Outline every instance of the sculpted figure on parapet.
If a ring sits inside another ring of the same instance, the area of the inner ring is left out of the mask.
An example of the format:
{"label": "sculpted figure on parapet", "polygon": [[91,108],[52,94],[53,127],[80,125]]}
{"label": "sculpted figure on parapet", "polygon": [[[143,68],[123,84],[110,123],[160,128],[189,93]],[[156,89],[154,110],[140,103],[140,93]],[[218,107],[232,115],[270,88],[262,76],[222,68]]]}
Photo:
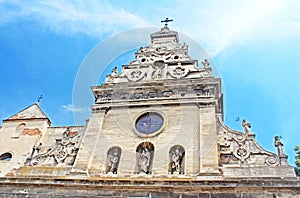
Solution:
{"label": "sculpted figure on parapet", "polygon": [[203,62],[200,62],[203,64],[204,68],[208,68],[210,64],[206,58]]}
{"label": "sculpted figure on parapet", "polygon": [[251,130],[250,131],[251,125],[251,124],[244,119],[242,121],[242,127],[244,128],[244,132],[246,137],[250,134]]}
{"label": "sculpted figure on parapet", "polygon": [[278,157],[286,157],[286,155],[284,153],[283,148],[283,144],[280,140],[279,136],[275,136],[274,139],[274,146],[277,147],[278,153]]}
{"label": "sculpted figure on parapet", "polygon": [[118,76],[117,71],[118,73],[117,68],[117,66],[113,68],[110,75],[107,75],[106,79],[105,80],[106,83],[114,83],[114,78],[117,78]]}

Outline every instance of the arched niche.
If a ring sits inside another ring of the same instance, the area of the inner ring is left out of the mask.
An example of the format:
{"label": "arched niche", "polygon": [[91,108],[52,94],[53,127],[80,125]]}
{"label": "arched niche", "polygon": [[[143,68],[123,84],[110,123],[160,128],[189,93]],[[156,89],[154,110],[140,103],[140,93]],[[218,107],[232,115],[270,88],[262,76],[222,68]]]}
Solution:
{"label": "arched niche", "polygon": [[19,138],[21,135],[26,125],[25,123],[23,123],[19,124],[16,128],[16,130],[12,133],[11,137],[14,138]]}
{"label": "arched niche", "polygon": [[136,173],[147,174],[151,174],[152,172],[152,167],[154,152],[154,146],[152,143],[148,142],[143,142],[139,144],[136,149]]}
{"label": "arched niche", "polygon": [[171,147],[169,151],[169,174],[184,174],[185,164],[185,148],[180,145],[175,145]]}
{"label": "arched niche", "polygon": [[107,153],[106,173],[118,174],[117,173],[119,164],[122,150],[121,149],[119,146],[114,146],[110,148]]}
{"label": "arched niche", "polygon": [[8,152],[6,153],[5,153],[1,155],[0,156],[0,160],[3,161],[11,161],[12,157],[12,154]]}

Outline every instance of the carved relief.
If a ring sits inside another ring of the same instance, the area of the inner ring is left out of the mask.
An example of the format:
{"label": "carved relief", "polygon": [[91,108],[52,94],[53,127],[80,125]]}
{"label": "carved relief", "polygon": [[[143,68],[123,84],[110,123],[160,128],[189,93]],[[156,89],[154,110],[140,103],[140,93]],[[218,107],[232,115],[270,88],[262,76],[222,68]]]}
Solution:
{"label": "carved relief", "polygon": [[173,77],[178,79],[183,77],[187,75],[189,71],[189,69],[181,66],[179,66],[175,68],[173,67],[172,69],[170,66],[169,70],[169,74]]}
{"label": "carved relief", "polygon": [[204,70],[199,73],[200,77],[211,77],[212,75],[210,70]]}
{"label": "carved relief", "polygon": [[97,102],[103,101],[116,100],[140,99],[147,99],[160,98],[164,97],[166,98],[174,96],[181,97],[213,97],[215,93],[215,87],[213,86],[206,87],[206,85],[201,88],[194,89],[188,90],[182,90],[181,88],[177,87],[170,86],[168,87],[164,87],[165,90],[161,90],[153,89],[153,87],[152,87],[148,89],[144,89],[143,91],[137,90],[135,87],[133,90],[129,89],[126,93],[113,93],[113,90],[108,90],[102,91],[97,93]]}
{"label": "carved relief", "polygon": [[274,155],[270,155],[272,156],[268,156],[265,161],[266,164],[270,166],[278,166],[280,164],[279,161],[278,157]]}
{"label": "carved relief", "polygon": [[240,132],[234,131],[226,127],[220,122],[219,122],[223,128],[223,132],[220,136],[219,142],[220,146],[220,159],[222,164],[234,164],[238,165],[240,163],[247,164],[251,164],[255,162],[255,165],[260,165],[277,166],[280,164],[279,159],[276,155],[270,152],[263,150],[258,144],[254,138],[254,134],[250,135],[250,124],[244,120],[241,125],[244,127],[245,132],[244,134]]}
{"label": "carved relief", "polygon": [[243,144],[238,147],[233,151],[233,155],[242,162],[245,162],[246,159],[249,158],[250,154],[250,151],[248,145],[250,143],[246,142],[246,144]]}
{"label": "carved relief", "polygon": [[44,153],[40,154],[38,153],[34,156],[35,153],[33,151],[33,155],[31,159],[29,159],[29,165],[34,166],[46,164],[54,165],[63,164],[67,165],[71,165],[73,164],[79,148],[79,140],[80,136],[77,132],[71,131],[68,127],[67,129],[63,134],[62,138],[57,138],[56,140],[56,144],[52,147],[48,149],[49,150]]}
{"label": "carved relief", "polygon": [[142,79],[145,75],[145,71],[144,71],[141,69],[133,69],[129,71],[126,75],[126,77],[127,77],[129,81],[138,81]]}

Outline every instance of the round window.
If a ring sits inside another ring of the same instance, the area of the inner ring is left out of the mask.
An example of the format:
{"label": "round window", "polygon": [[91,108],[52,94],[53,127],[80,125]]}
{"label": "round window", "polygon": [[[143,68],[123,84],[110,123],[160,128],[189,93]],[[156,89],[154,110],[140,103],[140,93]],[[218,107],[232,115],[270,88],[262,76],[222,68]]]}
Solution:
{"label": "round window", "polygon": [[136,119],[135,126],[136,131],[142,134],[147,135],[153,134],[161,130],[164,123],[164,119],[162,115],[158,113],[154,112],[146,112],[141,115]]}

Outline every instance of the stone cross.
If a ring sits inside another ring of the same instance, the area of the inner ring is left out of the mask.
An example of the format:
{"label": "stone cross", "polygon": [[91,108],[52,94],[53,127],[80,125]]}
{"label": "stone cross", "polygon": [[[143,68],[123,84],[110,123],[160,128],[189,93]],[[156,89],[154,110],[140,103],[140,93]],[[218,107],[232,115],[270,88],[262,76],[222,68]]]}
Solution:
{"label": "stone cross", "polygon": [[165,27],[169,26],[168,25],[168,22],[172,22],[174,20],[170,19],[166,18],[166,19],[161,21],[161,23],[165,23]]}

